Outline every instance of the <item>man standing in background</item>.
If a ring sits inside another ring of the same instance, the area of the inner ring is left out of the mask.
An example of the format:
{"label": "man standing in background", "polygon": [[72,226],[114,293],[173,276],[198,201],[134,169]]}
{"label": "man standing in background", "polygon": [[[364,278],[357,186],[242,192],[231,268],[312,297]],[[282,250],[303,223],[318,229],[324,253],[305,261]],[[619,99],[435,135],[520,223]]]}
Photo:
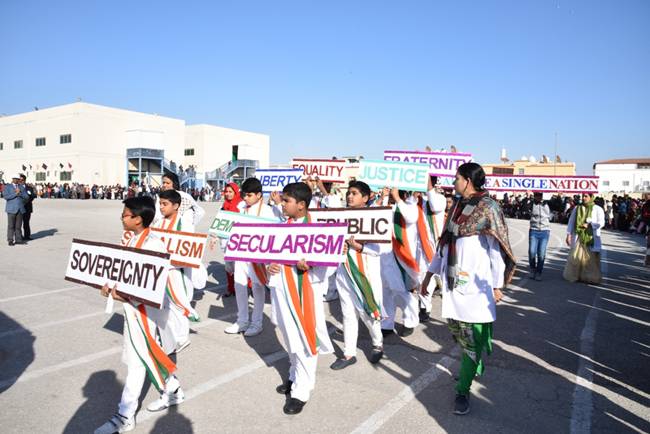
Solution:
{"label": "man standing in background", "polygon": [[24,241],[28,241],[32,240],[31,235],[30,221],[33,210],[33,206],[32,201],[37,197],[33,187],[26,183],[26,177],[24,174],[20,174],[21,179],[21,183],[24,187],[28,197],[24,202],[25,212],[22,217],[23,239]]}
{"label": "man standing in background", "polygon": [[24,244],[22,237],[22,216],[25,211],[24,202],[28,197],[24,187],[21,183],[21,175],[16,175],[12,177],[12,182],[4,186],[3,195],[6,202],[5,210],[8,219],[7,240],[10,247],[16,244]]}
{"label": "man standing in background", "polygon": [[530,208],[529,252],[530,278],[540,282],[545,260],[545,256],[550,234],[550,220],[551,212],[547,203],[543,202],[543,196],[542,192],[535,192],[533,198],[533,202]]}

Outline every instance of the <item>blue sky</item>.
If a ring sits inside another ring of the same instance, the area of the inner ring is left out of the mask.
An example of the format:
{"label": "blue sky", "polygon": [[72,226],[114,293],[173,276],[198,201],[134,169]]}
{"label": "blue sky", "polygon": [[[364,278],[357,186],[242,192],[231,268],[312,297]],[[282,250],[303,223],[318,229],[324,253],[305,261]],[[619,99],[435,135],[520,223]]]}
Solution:
{"label": "blue sky", "polygon": [[479,162],[496,162],[501,148],[506,147],[510,156],[554,154],[554,132],[559,133],[559,155],[577,163],[579,174],[590,174],[593,161],[623,157],[650,157],[650,2],[643,0],[583,1],[339,1],[95,1],[28,1],[8,0],[0,2],[2,66],[0,70],[0,113],[11,114],[75,101],[78,96],[89,102],[178,117],[190,123],[210,123],[271,134],[272,162],[284,162],[293,156],[323,156],[361,154],[370,158],[380,158],[384,149],[410,149],[456,145],[460,150],[472,152]]}

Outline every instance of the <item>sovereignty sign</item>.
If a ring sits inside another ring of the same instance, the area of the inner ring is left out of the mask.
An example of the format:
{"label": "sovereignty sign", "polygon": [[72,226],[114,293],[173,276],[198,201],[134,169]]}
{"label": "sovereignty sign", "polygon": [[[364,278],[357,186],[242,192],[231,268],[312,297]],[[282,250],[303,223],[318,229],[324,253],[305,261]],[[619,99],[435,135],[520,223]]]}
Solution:
{"label": "sovereignty sign", "polygon": [[303,175],[303,169],[297,168],[299,169],[257,169],[255,172],[255,177],[261,181],[263,193],[270,193],[276,191],[281,191],[288,184],[302,181]]}
{"label": "sovereignty sign", "polygon": [[429,166],[425,164],[376,160],[367,160],[363,159],[360,163],[359,175],[357,179],[366,183],[370,186],[374,188],[392,187],[404,190],[426,192],[427,190],[429,171]]}
{"label": "sovereignty sign", "polygon": [[419,151],[390,151],[384,151],[384,160],[388,161],[405,162],[424,164],[429,165],[429,174],[435,176],[455,176],[458,167],[463,164],[472,161],[472,154],[468,153],[429,152]]}
{"label": "sovereignty sign", "polygon": [[226,249],[224,260],[229,261],[244,261],[258,263],[275,263],[293,265],[303,259],[307,261],[309,265],[336,266],[344,261],[343,249],[347,235],[347,224],[343,223],[328,224],[324,223],[290,224],[283,223],[261,224],[238,223],[233,226]]}
{"label": "sovereignty sign", "polygon": [[391,207],[369,207],[365,208],[327,208],[311,210],[310,215],[313,223],[347,223],[348,237],[353,236],[356,241],[378,243],[391,243],[393,234],[392,227],[393,214]]}
{"label": "sovereignty sign", "polygon": [[318,178],[324,182],[345,183],[348,179],[343,175],[347,164],[345,160],[310,159],[298,158],[300,159],[293,159],[291,164],[293,169],[301,169],[305,177]]}
{"label": "sovereignty sign", "polygon": [[164,297],[168,271],[170,264],[170,254],[110,244],[77,239],[73,239],[66,271],[65,280],[86,285],[96,288],[100,288],[107,283],[112,286],[117,283],[117,291],[120,295],[160,308]]}

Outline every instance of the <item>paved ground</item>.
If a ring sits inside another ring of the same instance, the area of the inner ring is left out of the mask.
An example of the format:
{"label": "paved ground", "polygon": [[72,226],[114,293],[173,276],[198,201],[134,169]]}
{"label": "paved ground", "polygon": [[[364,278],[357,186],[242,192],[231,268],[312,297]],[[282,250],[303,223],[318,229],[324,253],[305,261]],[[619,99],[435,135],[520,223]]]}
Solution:
{"label": "paved ground", "polygon": [[[519,271],[505,303],[499,306],[495,332],[495,352],[487,361],[486,375],[473,386],[472,412],[465,417],[452,416],[453,374],[458,369],[458,354],[439,315],[440,299],[435,300],[434,319],[405,340],[394,335],[385,342],[387,358],[378,366],[371,366],[362,352],[356,365],[338,373],[328,369],[334,355],[320,357],[316,389],[301,416],[283,416],[284,398],[274,391],[285,375],[289,365],[276,331],[267,320],[264,334],[253,338],[225,335],[222,330],[234,319],[234,298],[220,299],[224,277],[220,254],[208,254],[211,285],[196,305],[204,321],[194,328],[191,346],[179,355],[179,373],[188,401],[166,413],[139,412],[137,432],[201,433],[222,432],[358,432],[551,433],[574,432],[650,432],[650,272],[642,266],[641,238],[618,233],[605,233],[604,280],[602,285],[569,284],[560,277],[568,250],[562,246],[565,227],[553,226],[547,269],[543,282],[530,281]],[[2,433],[90,433],[114,411],[126,373],[120,361],[123,324],[121,314],[104,315],[104,301],[94,289],[70,284],[62,279],[72,237],[114,242],[120,239],[119,202],[39,200],[31,222],[36,239],[27,246],[8,247],[3,241],[0,246],[0,424]],[[527,259],[527,221],[510,221],[511,241],[522,266]],[[342,347],[339,309],[336,301],[327,306],[334,343]],[[156,398],[155,390],[150,387],[143,395],[144,404]],[[370,347],[366,332],[359,341],[365,351]],[[6,214],[1,214],[0,228],[6,227]],[[207,205],[208,215],[214,215],[215,205]],[[207,229],[207,217],[199,229]]]}

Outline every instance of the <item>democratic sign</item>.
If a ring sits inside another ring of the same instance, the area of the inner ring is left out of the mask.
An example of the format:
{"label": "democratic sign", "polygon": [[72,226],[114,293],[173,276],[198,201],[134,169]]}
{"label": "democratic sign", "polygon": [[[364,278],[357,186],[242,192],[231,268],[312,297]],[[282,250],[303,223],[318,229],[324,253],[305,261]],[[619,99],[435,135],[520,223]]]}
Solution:
{"label": "democratic sign", "polygon": [[233,227],[226,248],[224,260],[229,261],[243,261],[257,263],[273,263],[293,265],[304,258],[309,265],[320,266],[336,266],[344,261],[343,248],[347,237],[347,223],[312,223],[298,224],[276,223],[267,224],[249,223],[236,223]]}
{"label": "democratic sign", "polygon": [[297,168],[299,169],[257,169],[255,172],[255,177],[261,181],[263,193],[270,193],[276,191],[281,191],[288,184],[302,181],[303,175],[303,169]]}
{"label": "democratic sign", "polygon": [[208,234],[194,233],[154,228],[151,228],[151,231],[156,233],[161,239],[165,245],[166,250],[170,255],[171,264],[175,266],[197,268],[201,266],[202,260],[205,250]]}
{"label": "democratic sign", "polygon": [[279,221],[277,219],[273,219],[246,214],[220,210],[217,213],[208,231],[219,238],[228,239],[235,223],[260,223],[267,222],[271,223]]}
{"label": "democratic sign", "polygon": [[347,223],[348,237],[354,236],[355,241],[361,242],[384,243],[391,243],[393,234],[392,227],[393,215],[391,207],[369,207],[365,208],[326,208],[311,210],[310,215],[313,223]]}
{"label": "democratic sign", "polygon": [[401,151],[389,150],[384,152],[384,160],[389,161],[417,163],[429,165],[429,174],[435,176],[454,176],[459,166],[472,161],[472,154],[468,153],[433,152],[417,151]]}
{"label": "democratic sign", "polygon": [[366,160],[364,159],[360,161],[360,168],[357,180],[362,181],[374,188],[393,187],[403,190],[424,192],[427,191],[429,171],[429,165],[416,163],[375,160]]}
{"label": "democratic sign", "polygon": [[[499,192],[513,192],[534,191],[546,193],[566,193],[570,194],[599,193],[599,178],[594,176],[552,176],[530,175],[486,175],[486,189],[490,191]],[[445,177],[439,179],[439,186],[446,188],[453,188],[454,177]]]}
{"label": "democratic sign", "polygon": [[302,170],[305,177],[318,178],[323,182],[346,183],[348,180],[344,173],[347,164],[345,160],[312,159],[302,158],[294,158],[291,164],[292,168]]}
{"label": "democratic sign", "polygon": [[116,284],[116,292],[120,295],[159,308],[164,298],[168,271],[170,264],[170,254],[110,244],[77,239],[73,238],[65,276],[65,280],[101,289],[104,284],[108,284],[111,288]]}

